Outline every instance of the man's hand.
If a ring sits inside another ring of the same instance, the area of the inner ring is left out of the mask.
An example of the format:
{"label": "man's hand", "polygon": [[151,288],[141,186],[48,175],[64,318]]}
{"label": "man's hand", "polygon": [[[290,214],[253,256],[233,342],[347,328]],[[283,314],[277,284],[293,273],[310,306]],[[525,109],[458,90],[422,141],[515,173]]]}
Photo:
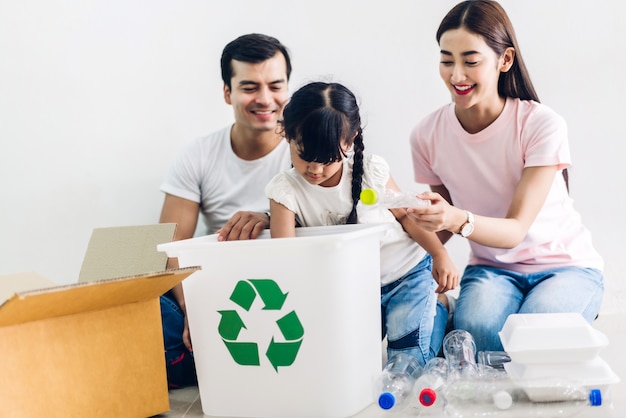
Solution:
{"label": "man's hand", "polygon": [[216,232],[218,235],[218,241],[226,241],[241,240],[256,239],[263,230],[269,227],[269,216],[263,212],[251,212],[237,211],[223,227]]}

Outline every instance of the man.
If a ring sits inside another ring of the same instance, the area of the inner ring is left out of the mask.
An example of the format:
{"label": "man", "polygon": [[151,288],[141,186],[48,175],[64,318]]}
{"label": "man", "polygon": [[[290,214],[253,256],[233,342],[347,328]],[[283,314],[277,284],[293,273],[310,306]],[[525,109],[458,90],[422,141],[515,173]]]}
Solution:
{"label": "man", "polygon": [[[178,224],[174,240],[190,239],[196,231],[198,216],[202,214],[208,233],[219,233],[219,240],[255,239],[269,224],[269,201],[264,195],[264,187],[274,175],[291,166],[288,143],[281,136],[278,122],[282,116],[282,110],[288,98],[288,83],[291,72],[291,63],[287,49],[275,38],[260,34],[248,34],[235,39],[224,47],[221,59],[224,99],[233,108],[235,119],[234,124],[190,143],[174,160],[161,187],[165,197],[160,218],[160,223],[174,223]],[[182,288],[180,284],[161,298],[169,387],[178,387],[196,383],[193,361],[191,341],[185,314],[186,310]],[[168,268],[177,267],[177,259],[168,261]]]}

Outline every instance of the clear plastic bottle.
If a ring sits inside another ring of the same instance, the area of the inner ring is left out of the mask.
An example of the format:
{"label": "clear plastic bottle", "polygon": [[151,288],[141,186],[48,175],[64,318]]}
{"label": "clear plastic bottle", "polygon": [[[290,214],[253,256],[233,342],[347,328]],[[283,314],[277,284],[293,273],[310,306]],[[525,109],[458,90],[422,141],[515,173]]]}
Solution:
{"label": "clear plastic bottle", "polygon": [[498,369],[504,369],[504,364],[510,362],[511,360],[510,356],[504,351],[481,351],[477,353],[477,363],[481,365],[488,366]]}
{"label": "clear plastic bottle", "polygon": [[430,205],[430,201],[421,199],[412,194],[397,191],[389,189],[378,191],[371,188],[364,188],[360,195],[360,201],[367,206],[377,206],[389,209],[394,208],[422,207]]}
{"label": "clear plastic bottle", "polygon": [[423,369],[415,357],[406,353],[401,352],[391,357],[387,362],[382,372],[378,389],[378,404],[382,410],[387,410],[398,411],[407,407],[416,381],[421,374]]}
{"label": "clear plastic bottle", "polygon": [[443,406],[443,393],[448,377],[449,364],[447,360],[441,357],[436,357],[431,359],[425,364],[422,375],[416,381],[414,392],[414,398],[411,404],[412,408],[420,408],[436,406]]}
{"label": "clear plastic bottle", "polygon": [[467,331],[461,329],[457,329],[447,333],[443,340],[443,352],[445,357],[448,361],[449,365],[448,381],[452,381],[463,378],[469,378],[478,377],[478,369],[476,361],[476,347],[475,342],[471,334]]}
{"label": "clear plastic bottle", "polygon": [[[576,383],[563,379],[554,378],[549,381],[525,381],[522,387],[520,382],[505,378],[498,379],[460,379],[449,384],[446,388],[444,395],[446,400],[444,410],[447,416],[456,418],[469,417],[568,417],[576,415],[589,416],[583,413],[585,409],[602,405],[602,392],[598,389],[588,389]],[[530,389],[535,396],[529,397]],[[532,401],[536,397],[542,401]]]}

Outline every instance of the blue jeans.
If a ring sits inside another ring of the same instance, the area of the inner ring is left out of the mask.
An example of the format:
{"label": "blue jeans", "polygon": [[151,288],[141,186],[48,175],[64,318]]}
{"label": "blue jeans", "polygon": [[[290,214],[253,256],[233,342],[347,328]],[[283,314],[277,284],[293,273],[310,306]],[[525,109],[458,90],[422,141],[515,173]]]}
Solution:
{"label": "blue jeans", "polygon": [[167,294],[160,297],[162,326],[163,332],[167,374],[168,388],[176,388],[197,384],[197,379],[195,369],[195,364],[192,353],[188,351],[184,344],[182,337],[184,329],[184,314],[177,302]]}
{"label": "blue jeans", "polygon": [[568,267],[550,269],[537,273],[525,274],[483,265],[472,265],[466,267],[461,281],[460,292],[454,315],[454,328],[468,330],[474,338],[477,352],[490,350],[495,351],[503,350],[498,334],[510,314],[523,313],[550,313],[579,312],[589,323],[594,320],[600,308],[604,291],[604,278],[599,270],[590,268]]}
{"label": "blue jeans", "polygon": [[437,355],[441,347],[448,315],[447,311],[438,300],[435,291],[437,285],[432,275],[432,258],[428,254],[422,261],[401,278],[381,288],[381,307],[382,337],[386,335],[388,340],[387,351],[388,358],[401,351],[408,352],[417,358],[422,367],[430,359]]}

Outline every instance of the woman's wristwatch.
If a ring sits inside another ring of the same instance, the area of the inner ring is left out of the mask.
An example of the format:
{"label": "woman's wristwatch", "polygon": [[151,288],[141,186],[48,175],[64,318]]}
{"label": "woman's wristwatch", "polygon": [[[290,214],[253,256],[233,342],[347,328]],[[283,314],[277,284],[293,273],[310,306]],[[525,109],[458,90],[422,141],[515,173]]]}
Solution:
{"label": "woman's wristwatch", "polygon": [[467,220],[461,227],[458,233],[460,235],[465,238],[469,237],[472,233],[474,230],[474,218],[473,214],[469,211],[465,211],[467,214]]}

